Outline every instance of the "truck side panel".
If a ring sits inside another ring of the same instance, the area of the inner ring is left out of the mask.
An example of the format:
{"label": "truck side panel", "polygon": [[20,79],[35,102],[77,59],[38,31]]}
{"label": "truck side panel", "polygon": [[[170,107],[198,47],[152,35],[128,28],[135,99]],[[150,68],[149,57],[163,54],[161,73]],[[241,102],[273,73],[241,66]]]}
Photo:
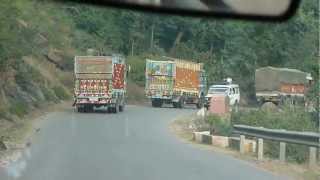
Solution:
{"label": "truck side panel", "polygon": [[113,79],[112,77],[113,87],[115,89],[121,89],[125,88],[125,65],[123,64],[114,64],[113,67]]}
{"label": "truck side panel", "polygon": [[294,94],[304,94],[305,92],[305,85],[303,84],[296,84],[282,83],[280,87],[280,91],[283,93]]}
{"label": "truck side panel", "polygon": [[176,65],[176,76],[174,88],[177,90],[188,91],[194,92],[198,92],[199,90],[200,84],[201,64],[197,63],[190,62],[178,60],[175,61]]}

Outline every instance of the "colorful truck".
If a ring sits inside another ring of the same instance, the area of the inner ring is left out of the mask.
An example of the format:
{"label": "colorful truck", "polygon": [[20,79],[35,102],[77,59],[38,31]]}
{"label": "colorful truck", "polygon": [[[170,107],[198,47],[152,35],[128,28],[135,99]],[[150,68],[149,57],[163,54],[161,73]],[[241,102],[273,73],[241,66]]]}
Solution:
{"label": "colorful truck", "polygon": [[94,110],[94,107],[99,108],[103,107],[109,112],[115,113],[123,111],[125,106],[126,88],[126,73],[127,75],[125,60],[123,56],[119,55],[111,55],[109,56],[76,56],[74,60],[74,76],[75,80],[74,95],[74,105],[78,112],[90,112]]}
{"label": "colorful truck", "polygon": [[183,108],[185,104],[195,104],[199,108],[203,107],[205,99],[204,99],[206,92],[207,85],[205,72],[203,68],[203,64],[199,63],[195,63],[190,61],[182,60],[171,58],[163,58],[166,59],[161,61],[157,60],[146,59],[146,82],[145,89],[146,95],[151,101],[153,107],[160,107],[164,104],[172,104],[176,108]]}
{"label": "colorful truck", "polygon": [[271,102],[277,105],[280,104],[299,104],[304,103],[305,99],[305,94],[310,85],[312,81],[312,77],[311,77],[310,73],[303,72],[299,70],[286,68],[277,68],[268,66],[270,67],[265,67],[256,69],[255,74],[255,82],[256,96],[257,100],[260,104],[264,104],[266,102]]}

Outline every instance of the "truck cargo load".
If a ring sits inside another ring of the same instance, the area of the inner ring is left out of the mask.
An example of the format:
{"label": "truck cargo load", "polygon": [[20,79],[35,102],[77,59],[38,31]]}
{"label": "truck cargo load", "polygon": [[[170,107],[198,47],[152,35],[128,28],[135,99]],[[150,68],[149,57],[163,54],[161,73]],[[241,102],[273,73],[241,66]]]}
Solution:
{"label": "truck cargo load", "polygon": [[162,106],[163,103],[172,103],[174,107],[182,107],[186,104],[195,104],[200,108],[203,104],[206,87],[206,79],[205,72],[202,64],[188,61],[171,58],[167,58],[167,61],[162,61],[146,59],[146,84],[145,88],[147,97],[151,99],[153,106],[157,107]]}
{"label": "truck cargo load", "polygon": [[286,68],[264,67],[262,68],[256,69],[255,74],[255,82],[256,96],[258,100],[262,103],[267,102],[273,102],[276,104],[282,103],[290,97],[290,101],[297,101],[298,99],[303,100],[307,89],[309,81],[311,76],[310,73],[303,72],[299,70]]}
{"label": "truck cargo load", "polygon": [[114,55],[110,56],[75,56],[74,76],[75,80],[74,95],[75,99],[74,104],[79,112],[88,112],[93,111],[94,107],[105,107],[108,111],[113,112],[123,111],[125,103],[126,85],[126,70],[125,59],[120,55]]}

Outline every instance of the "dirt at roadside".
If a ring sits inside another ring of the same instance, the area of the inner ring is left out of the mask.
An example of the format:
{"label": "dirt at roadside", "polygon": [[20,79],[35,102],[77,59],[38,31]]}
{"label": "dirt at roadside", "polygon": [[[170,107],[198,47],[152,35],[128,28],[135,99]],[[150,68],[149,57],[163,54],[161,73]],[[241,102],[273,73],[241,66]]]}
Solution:
{"label": "dirt at roadside", "polygon": [[259,168],[269,171],[277,175],[287,176],[288,177],[299,180],[320,180],[320,166],[316,167],[313,169],[308,168],[306,164],[301,165],[292,163],[288,163],[282,164],[277,160],[265,158],[265,160],[261,162],[256,159],[253,155],[244,155],[246,156],[241,155],[235,150],[216,147],[211,145],[199,144],[192,140],[193,136],[192,134],[195,130],[193,126],[194,122],[193,122],[196,118],[195,116],[183,117],[177,119],[170,124],[169,128],[172,133],[179,139],[185,143],[191,144],[199,148],[204,149],[215,152],[223,153],[248,162],[252,165]]}
{"label": "dirt at roadside", "polygon": [[32,140],[31,138],[34,133],[39,133],[41,130],[40,125],[41,119],[40,117],[45,115],[50,112],[61,111],[72,105],[72,101],[63,101],[57,104],[48,104],[39,109],[37,109],[24,116],[24,117],[16,122],[10,122],[3,120],[0,127],[0,136],[4,136],[4,142],[8,149],[6,150],[0,150],[0,167],[5,165],[17,158],[18,155],[21,154],[21,151],[28,147],[32,145]]}

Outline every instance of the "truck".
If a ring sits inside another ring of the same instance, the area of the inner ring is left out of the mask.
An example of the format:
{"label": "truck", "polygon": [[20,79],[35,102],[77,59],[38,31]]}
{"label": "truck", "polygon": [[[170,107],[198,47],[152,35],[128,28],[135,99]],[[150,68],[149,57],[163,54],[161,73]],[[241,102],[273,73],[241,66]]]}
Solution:
{"label": "truck", "polygon": [[206,74],[202,63],[197,63],[190,61],[166,57],[159,60],[146,59],[146,63],[145,80],[146,78],[145,91],[146,95],[151,101],[152,107],[160,107],[164,104],[172,104],[174,108],[183,108],[187,104],[194,104],[198,108],[203,107],[205,101],[205,97],[207,85]]}
{"label": "truck", "polygon": [[122,112],[125,106],[126,88],[126,81],[127,71],[125,62],[125,58],[121,55],[113,54],[114,55],[102,56],[75,56],[74,61],[74,106],[78,112],[90,112],[94,111],[94,108],[104,108],[107,112],[114,113]]}
{"label": "truck", "polygon": [[282,68],[277,68],[269,66],[268,67],[264,67],[256,69],[255,74],[255,86],[256,96],[258,103],[262,105],[267,102],[271,102],[276,105],[289,104],[293,105],[297,104],[301,104],[305,102],[305,95],[312,82],[313,79],[310,73],[307,73],[296,69]]}

